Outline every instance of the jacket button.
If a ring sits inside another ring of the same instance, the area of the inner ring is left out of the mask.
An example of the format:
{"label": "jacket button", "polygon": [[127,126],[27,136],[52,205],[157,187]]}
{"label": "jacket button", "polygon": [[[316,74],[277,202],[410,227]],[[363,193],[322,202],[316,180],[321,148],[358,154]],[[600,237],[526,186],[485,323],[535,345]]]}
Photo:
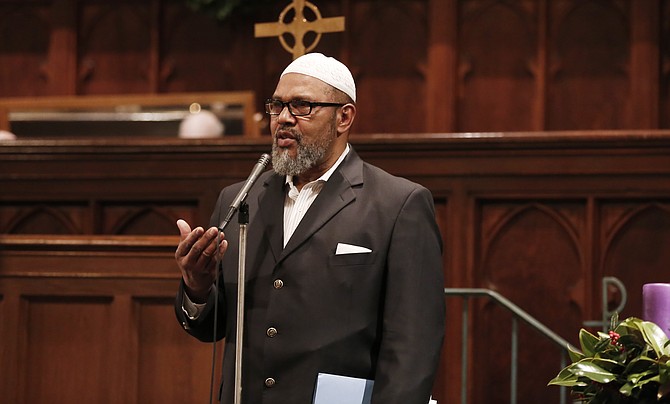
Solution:
{"label": "jacket button", "polygon": [[276,383],[275,379],[273,378],[267,378],[264,383],[266,387],[270,388],[274,386]]}
{"label": "jacket button", "polygon": [[280,279],[276,279],[273,284],[274,288],[277,289],[277,290],[282,288],[284,284],[282,280]]}
{"label": "jacket button", "polygon": [[268,337],[272,338],[276,336],[278,332],[276,328],[272,327],[271,327],[267,329],[266,333]]}

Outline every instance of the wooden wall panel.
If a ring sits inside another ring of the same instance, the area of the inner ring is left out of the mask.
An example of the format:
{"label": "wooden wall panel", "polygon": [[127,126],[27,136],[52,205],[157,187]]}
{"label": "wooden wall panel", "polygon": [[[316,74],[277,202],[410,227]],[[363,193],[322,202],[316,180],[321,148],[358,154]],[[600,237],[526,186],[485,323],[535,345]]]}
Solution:
{"label": "wooden wall panel", "polygon": [[637,2],[630,4],[630,36],[631,40],[629,69],[631,80],[628,91],[629,97],[629,125],[634,125],[639,129],[666,127],[659,121],[659,112],[662,102],[660,94],[663,94],[663,90],[658,90],[661,86],[661,61],[662,33],[661,24],[664,20],[661,16],[662,3],[657,0],[643,2]]}
{"label": "wooden wall panel", "polygon": [[[350,65],[358,84],[360,117],[353,129],[357,134],[549,130],[657,129],[669,127],[668,44],[668,1],[527,0],[512,2],[501,0],[433,0],[381,1],[321,0],[317,2],[323,17],[345,16],[346,32],[325,34],[315,50],[338,57]],[[188,8],[184,0],[148,0],[107,3],[96,0],[4,1],[1,2],[0,16],[0,96],[22,96],[252,90],[256,95],[257,110],[262,112],[262,101],[272,93],[280,73],[291,58],[275,38],[253,38],[254,23],[275,21],[288,2],[257,2],[222,22]]]}
{"label": "wooden wall panel", "polygon": [[[475,223],[478,234],[478,247],[476,252],[478,285],[495,290],[513,301],[556,333],[572,339],[575,330],[581,327],[581,319],[585,317],[583,300],[574,295],[574,290],[585,281],[586,266],[584,256],[590,246],[586,245],[586,211],[584,202],[562,200],[556,201],[517,200],[513,201],[485,200],[479,201],[479,218]],[[484,363],[491,357],[501,358],[477,373],[476,386],[487,385],[494,387],[486,390],[475,389],[476,402],[506,402],[510,389],[509,381],[511,334],[510,314],[500,307],[488,302],[481,305],[481,313],[477,315],[474,328],[478,349],[474,350],[474,363]],[[549,397],[557,401],[559,391],[553,388],[538,388],[556,375],[556,363],[560,363],[560,351],[550,343],[539,338],[537,333],[521,324],[519,342],[525,351],[542,352],[543,360],[538,361],[536,357],[526,356],[518,363],[518,371],[521,376],[518,395],[532,402],[541,402]],[[550,314],[560,312],[560,316]]]}
{"label": "wooden wall panel", "polygon": [[50,77],[46,76],[45,63],[48,58],[50,37],[51,33],[49,26],[49,6],[45,4],[8,3],[4,2],[0,4],[0,93],[3,97],[16,96],[36,96],[49,94]]}
{"label": "wooden wall panel", "polygon": [[112,351],[106,348],[124,341],[109,341],[110,329],[115,325],[110,315],[110,298],[90,298],[80,299],[72,297],[56,298],[47,296],[38,298],[34,297],[26,297],[27,303],[27,337],[26,350],[21,355],[26,364],[23,383],[25,402],[66,402],[76,397],[83,402],[107,402],[112,388],[105,377],[109,371],[108,365]]}
{"label": "wooden wall panel", "polygon": [[[210,374],[212,363],[212,345],[198,342],[189,336],[180,328],[175,327],[174,299],[139,299],[137,303],[138,307],[139,341],[138,392],[137,403],[152,402],[177,403],[198,401],[197,398],[207,398],[210,388]],[[217,346],[217,358],[215,364],[215,379],[214,392],[218,394],[223,346],[220,342]]]}
{"label": "wooden wall panel", "polygon": [[[225,90],[232,90],[232,84],[243,78],[246,69],[237,69],[238,65],[229,55],[244,37],[234,37],[234,23],[227,25],[216,24],[215,20],[203,14],[189,12],[185,4],[174,3],[165,5],[161,35],[162,39],[160,81],[161,91],[170,92],[203,91],[214,88]],[[214,48],[219,52],[211,52]]]}
{"label": "wooden wall panel", "polygon": [[661,199],[607,200],[598,206],[603,225],[599,230],[599,244],[601,248],[598,257],[598,273],[617,277],[625,284],[628,291],[628,301],[621,316],[641,315],[642,309],[642,285],[646,283],[663,282],[670,281],[668,273],[668,261],[670,257],[668,246],[670,242],[670,201],[665,197]]}
{"label": "wooden wall panel", "polygon": [[[256,93],[258,103],[257,108],[261,110],[263,100],[267,98],[263,66],[267,66],[267,60],[282,55],[276,38],[261,40],[252,37],[252,22],[249,16],[241,16],[230,20],[223,25],[204,13],[195,13],[186,6],[186,2],[165,2],[160,13],[160,38],[158,82],[158,92],[224,91],[251,90]],[[257,18],[261,21],[276,20],[279,10],[275,13],[261,12]],[[265,47],[275,50],[274,54],[265,51]],[[288,64],[291,57],[287,55],[283,56]]]}
{"label": "wooden wall panel", "polygon": [[670,1],[662,1],[659,16],[661,20],[659,30],[659,43],[657,48],[659,53],[659,69],[658,90],[660,94],[659,113],[660,127],[665,128],[670,127]]}
{"label": "wooden wall panel", "polygon": [[[0,386],[5,401],[16,403],[52,402],[140,403],[155,402],[187,402],[208,400],[212,362],[212,345],[198,342],[184,332],[174,318],[173,297],[180,278],[173,257],[177,237],[42,236],[3,236],[0,241],[0,316],[3,320],[0,370],[4,376]],[[220,342],[215,362],[220,364],[222,357],[222,346]]]}
{"label": "wooden wall panel", "polygon": [[[245,178],[260,155],[269,148],[267,139],[222,139],[193,142],[178,139],[23,140],[0,144],[0,228],[11,241],[0,242],[0,317],[14,333],[2,336],[1,361],[20,369],[2,384],[15,403],[32,394],[24,384],[43,368],[24,356],[31,346],[53,326],[60,337],[71,331],[57,328],[70,303],[89,313],[103,316],[111,354],[95,354],[110,363],[110,378],[121,387],[107,402],[146,402],[185,396],[171,386],[188,386],[184,389],[206,395],[211,349],[186,336],[173,320],[171,301],[179,279],[173,258],[177,231],[174,222],[181,216],[196,224],[206,224],[220,187]],[[670,134],[666,131],[608,131],[604,132],[555,132],[379,135],[357,136],[351,142],[362,157],[390,172],[424,184],[432,191],[444,245],[445,287],[490,287],[506,296],[575,345],[582,322],[601,319],[601,277],[614,275],[626,282],[630,300],[623,315],[640,315],[642,282],[662,281],[670,260],[666,246],[670,240]],[[474,362],[470,372],[471,397],[475,403],[501,402],[508,390],[509,315],[486,301],[471,302],[474,338],[469,347]],[[520,389],[524,397],[556,397],[559,391],[545,384],[558,368],[558,351],[533,332],[520,324],[520,374],[524,375]],[[460,303],[449,300],[449,327],[435,396],[442,401],[457,401],[460,384]],[[200,373],[193,377],[171,372],[174,363]],[[167,380],[168,390],[153,389],[158,380]],[[29,321],[33,309],[40,320]],[[164,240],[151,234],[173,235]]]}
{"label": "wooden wall panel", "polygon": [[0,227],[3,233],[20,234],[104,234],[127,235],[164,235],[175,231],[175,222],[179,217],[192,222],[195,218],[197,201],[158,201],[148,200],[129,202],[125,200],[99,198],[92,196],[87,200],[70,201],[66,203],[57,201],[51,203],[31,200],[20,200],[0,205]]}
{"label": "wooden wall panel", "polygon": [[[357,84],[357,96],[358,118],[355,125],[356,132],[363,133],[377,132],[382,133],[425,132],[424,112],[429,107],[426,103],[425,85],[426,65],[426,44],[428,37],[425,2],[415,1],[395,2],[383,6],[378,2],[353,2],[351,10],[353,16],[349,19],[351,39],[355,39],[356,46],[351,48],[349,61]],[[398,27],[390,31],[388,27]]]}
{"label": "wooden wall panel", "polygon": [[10,205],[4,205],[0,207],[2,214],[2,227],[3,233],[29,234],[75,234],[84,233],[86,228],[87,207],[85,203],[60,203],[56,201],[49,203],[31,201],[27,203],[18,201]]}
{"label": "wooden wall panel", "polygon": [[112,4],[99,2],[83,3],[79,10],[82,22],[79,32],[78,45],[79,61],[78,82],[78,94],[127,94],[152,92],[151,81],[151,74],[156,68],[152,63],[152,47],[151,38],[154,24],[149,1],[132,3],[116,3]]}
{"label": "wooden wall panel", "polygon": [[631,45],[630,31],[631,17],[627,3],[619,1],[605,2],[560,1],[551,3],[551,17],[552,27],[549,38],[550,48],[547,119],[547,130],[575,129],[611,129],[631,127],[630,106],[626,101],[630,98],[629,87],[632,80],[630,67]]}
{"label": "wooden wall panel", "polygon": [[[531,130],[535,129],[534,121],[536,101],[541,94],[537,94],[535,83],[539,80],[537,69],[542,69],[537,60],[538,22],[538,11],[532,2],[495,2],[465,1],[459,17],[461,33],[458,78],[460,85],[458,91],[458,116],[457,131],[492,131]],[[510,42],[516,45],[510,47]]]}

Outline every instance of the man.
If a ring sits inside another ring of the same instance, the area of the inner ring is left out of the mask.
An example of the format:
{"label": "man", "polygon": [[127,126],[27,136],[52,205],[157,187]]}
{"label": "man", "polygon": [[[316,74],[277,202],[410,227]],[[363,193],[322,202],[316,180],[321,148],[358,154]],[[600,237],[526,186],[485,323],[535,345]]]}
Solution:
{"label": "man", "polygon": [[[424,187],[394,176],[362,161],[347,141],[356,113],[355,83],[348,68],[335,59],[312,52],[293,61],[282,74],[272,98],[265,103],[273,138],[272,169],[261,176],[246,198],[250,211],[246,252],[246,285],[242,385],[243,404],[311,404],[320,373],[374,380],[372,399],[373,404],[427,404],[438,364],[445,326],[441,240],[435,220],[432,196]],[[178,319],[189,333],[203,341],[212,341],[214,321],[218,319],[216,339],[225,337],[223,403],[232,403],[234,395],[238,242],[239,225],[227,226],[224,240],[216,227],[191,229],[185,221],[178,221],[181,239],[175,255],[183,278],[175,308]],[[241,183],[222,190],[209,225],[218,226],[241,187]],[[213,292],[218,260],[222,260],[219,294]],[[214,300],[218,298],[218,318],[214,319]]]}

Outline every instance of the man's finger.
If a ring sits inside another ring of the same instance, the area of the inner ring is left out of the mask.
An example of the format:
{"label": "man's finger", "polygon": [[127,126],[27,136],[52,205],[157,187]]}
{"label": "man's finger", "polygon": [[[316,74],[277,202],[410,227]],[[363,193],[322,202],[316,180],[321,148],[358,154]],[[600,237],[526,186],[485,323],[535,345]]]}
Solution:
{"label": "man's finger", "polygon": [[190,225],[184,220],[183,219],[179,219],[176,223],[180,233],[180,239],[183,240],[186,238],[191,231]]}
{"label": "man's finger", "polygon": [[202,255],[209,258],[213,256],[217,251],[219,247],[217,242],[223,238],[223,234],[218,232],[220,231],[216,228],[211,226],[205,233],[202,240],[208,242],[202,249]]}
{"label": "man's finger", "polygon": [[[181,239],[176,252],[176,256],[179,257],[186,256],[190,254],[195,258],[192,258],[196,260],[203,248],[198,243],[204,231],[201,227],[197,227],[190,232],[185,235],[180,235]],[[180,227],[180,231],[182,230]]]}

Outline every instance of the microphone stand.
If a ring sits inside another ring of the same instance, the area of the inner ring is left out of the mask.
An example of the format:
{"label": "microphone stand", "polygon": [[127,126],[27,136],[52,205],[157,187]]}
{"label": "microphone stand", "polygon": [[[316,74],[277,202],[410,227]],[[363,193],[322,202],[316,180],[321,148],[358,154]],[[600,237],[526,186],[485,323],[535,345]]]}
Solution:
{"label": "microphone stand", "polygon": [[242,351],[243,345],[244,323],[245,289],[245,273],[246,249],[247,225],[249,221],[249,210],[247,202],[241,202],[238,213],[239,233],[239,252],[237,302],[236,337],[235,368],[234,404],[241,404],[242,380]]}

